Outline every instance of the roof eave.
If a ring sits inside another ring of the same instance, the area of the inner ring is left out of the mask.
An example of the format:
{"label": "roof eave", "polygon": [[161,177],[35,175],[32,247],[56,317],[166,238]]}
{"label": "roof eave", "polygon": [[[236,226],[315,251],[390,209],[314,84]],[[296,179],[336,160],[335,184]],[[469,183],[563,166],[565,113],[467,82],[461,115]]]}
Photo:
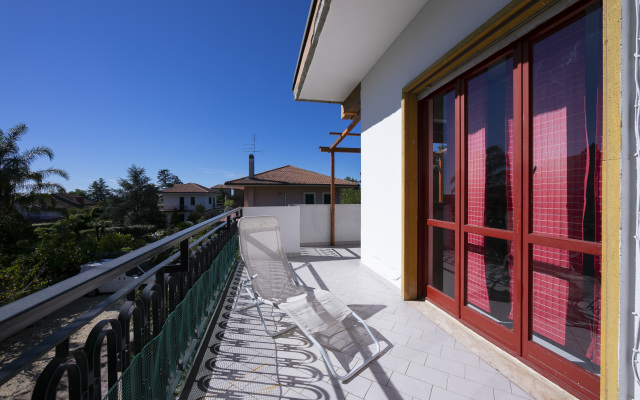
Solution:
{"label": "roof eave", "polygon": [[300,70],[301,64],[304,56],[308,53],[309,49],[306,45],[310,30],[312,25],[313,18],[317,6],[318,0],[313,0],[310,7],[305,28],[305,32],[301,44],[298,57],[293,80],[292,87],[292,91],[294,91],[294,97]]}

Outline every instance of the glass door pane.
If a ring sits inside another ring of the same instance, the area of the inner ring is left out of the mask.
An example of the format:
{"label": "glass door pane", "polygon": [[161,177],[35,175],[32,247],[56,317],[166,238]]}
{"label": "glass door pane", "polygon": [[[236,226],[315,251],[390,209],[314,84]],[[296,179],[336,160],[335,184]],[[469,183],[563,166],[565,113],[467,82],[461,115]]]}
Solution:
{"label": "glass door pane", "polygon": [[450,90],[433,98],[432,103],[432,123],[431,127],[432,143],[432,154],[431,172],[429,176],[432,180],[432,209],[430,218],[450,222],[455,222],[455,202],[456,198],[455,187],[455,94],[454,90]]}
{"label": "glass door pane", "polygon": [[429,284],[451,298],[455,298],[455,231],[453,230],[434,227],[430,227],[431,249],[431,262],[432,268],[430,269]]}
{"label": "glass door pane", "polygon": [[456,100],[455,89],[451,88],[435,96],[429,100],[427,130],[428,144],[424,150],[428,159],[426,167],[427,213],[427,244],[428,250],[426,258],[427,266],[427,291],[432,293],[437,301],[447,309],[453,310],[456,293],[456,255],[457,243],[456,214],[457,201],[456,186]]}
{"label": "glass door pane", "polygon": [[602,57],[601,12],[594,12],[533,45],[532,92],[533,123],[532,130],[533,161],[530,172],[532,179],[532,233],[589,241],[599,241],[601,228],[601,209],[602,111]]}
{"label": "glass door pane", "polygon": [[510,329],[513,329],[513,294],[513,241],[474,234],[468,234],[466,246],[467,276],[467,305],[496,322]]}
{"label": "glass door pane", "polygon": [[569,250],[533,245],[532,329],[533,330],[532,340],[573,363],[595,374],[600,374],[600,309],[601,261],[600,257]]}
{"label": "glass door pane", "polygon": [[513,59],[509,57],[498,61],[489,66],[485,71],[467,82],[467,224],[492,228],[513,230],[513,195],[514,189],[513,126]]}
{"label": "glass door pane", "polygon": [[[529,339],[536,345],[526,345],[537,354],[552,354],[565,360],[572,369],[574,364],[595,375],[600,374],[600,314],[601,248],[596,244],[601,241],[602,175],[602,9],[598,5],[588,8],[583,17],[532,44],[530,75],[532,110],[530,149],[531,161],[527,167],[530,190],[528,228],[524,235],[527,263],[530,267],[531,291],[528,295],[531,306]],[[561,368],[549,357],[545,364],[552,370]]]}
{"label": "glass door pane", "polygon": [[481,315],[482,321],[491,321],[512,331],[514,327],[514,243],[513,239],[514,221],[514,198],[515,186],[514,151],[513,78],[514,61],[510,55],[497,60],[466,82],[465,114],[466,120],[466,176],[465,207],[466,215],[464,252],[465,268],[465,306]]}

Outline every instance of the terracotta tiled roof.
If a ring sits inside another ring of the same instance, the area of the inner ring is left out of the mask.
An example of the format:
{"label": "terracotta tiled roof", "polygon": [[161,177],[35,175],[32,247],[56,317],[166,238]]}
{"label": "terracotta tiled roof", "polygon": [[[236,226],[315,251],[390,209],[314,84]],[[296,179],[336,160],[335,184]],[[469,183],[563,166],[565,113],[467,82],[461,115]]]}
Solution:
{"label": "terracotta tiled roof", "polygon": [[211,186],[211,190],[217,191],[219,189],[231,189],[242,190],[242,187],[240,186],[234,186],[219,184],[212,187]]}
{"label": "terracotta tiled roof", "polygon": [[91,207],[96,205],[96,203],[84,197],[73,194],[65,193],[55,193],[50,195],[55,200],[57,208],[65,208],[67,209],[72,207],[79,208],[87,207]]}
{"label": "terracotta tiled roof", "polygon": [[213,190],[201,185],[194,183],[188,183],[184,184],[178,184],[173,186],[173,187],[162,190],[160,193],[213,193]]}
{"label": "terracotta tiled roof", "polygon": [[[225,185],[257,186],[264,185],[331,185],[331,177],[329,176],[295,167],[290,165],[285,166],[261,173],[255,174],[253,179],[247,177],[225,182]],[[351,186],[358,187],[358,183],[336,178],[334,183],[339,186]]]}

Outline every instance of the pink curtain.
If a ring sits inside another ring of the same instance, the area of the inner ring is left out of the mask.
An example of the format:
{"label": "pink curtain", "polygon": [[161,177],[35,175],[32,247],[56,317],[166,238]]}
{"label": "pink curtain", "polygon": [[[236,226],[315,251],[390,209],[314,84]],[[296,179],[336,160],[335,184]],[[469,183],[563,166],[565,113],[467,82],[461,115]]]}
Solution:
{"label": "pink curtain", "polygon": [[[469,225],[488,226],[486,208],[496,205],[487,204],[487,179],[497,180],[487,176],[487,151],[490,146],[489,133],[489,104],[497,99],[492,99],[492,95],[504,95],[505,108],[497,115],[504,115],[503,126],[499,128],[494,126],[500,132],[493,132],[493,136],[504,134],[504,141],[499,145],[505,156],[506,202],[507,210],[505,217],[507,221],[505,229],[513,230],[513,175],[514,171],[513,158],[513,97],[512,60],[509,59],[493,67],[503,67],[504,93],[489,93],[489,74],[486,72],[468,81],[467,97],[467,220]],[[469,233],[467,240],[467,301],[488,313],[492,313],[487,285],[486,256],[486,240],[484,236]],[[513,262],[509,260],[508,265],[510,278],[510,298],[513,305]],[[512,254],[513,241],[509,241],[509,253]],[[513,309],[508,317],[513,319]],[[499,153],[491,153],[495,158]]]}
{"label": "pink curtain", "polygon": [[[486,172],[486,144],[488,85],[486,73],[469,81],[467,93],[467,125],[468,132],[467,139],[467,220],[470,225],[485,226],[485,194]],[[490,306],[485,273],[485,240],[483,236],[473,234],[469,234],[467,241],[467,301],[490,314]]]}
{"label": "pink curtain", "polygon": [[[533,53],[533,190],[533,233],[582,240],[600,240],[601,180],[601,89],[595,95],[595,106],[589,104],[587,66],[585,39],[585,21],[578,21],[536,44]],[[583,354],[599,365],[600,315],[599,311],[600,295],[599,279],[600,273],[600,258],[560,249],[538,246],[533,246],[533,331],[577,354]],[[586,257],[593,260],[595,276],[593,289],[586,289],[585,273]],[[591,148],[587,121],[596,109],[595,149]],[[594,291],[593,317],[588,317],[588,292]],[[585,231],[594,229],[596,238],[585,238]],[[591,179],[594,193],[590,189]]]}

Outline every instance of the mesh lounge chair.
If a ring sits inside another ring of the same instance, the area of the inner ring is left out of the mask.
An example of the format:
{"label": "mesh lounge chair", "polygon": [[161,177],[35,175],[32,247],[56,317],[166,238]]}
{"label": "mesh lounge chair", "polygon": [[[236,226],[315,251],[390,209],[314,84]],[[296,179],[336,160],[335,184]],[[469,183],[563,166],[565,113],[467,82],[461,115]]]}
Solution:
{"label": "mesh lounge chair", "polygon": [[[242,217],[238,224],[240,240],[240,252],[250,277],[243,282],[244,287],[253,301],[252,305],[245,308],[256,306],[265,331],[272,337],[298,327],[319,350],[331,374],[340,381],[348,380],[361,370],[380,354],[380,345],[364,321],[330,292],[301,285],[282,250],[278,220],[274,217]],[[321,336],[327,332],[336,332],[338,324],[351,314],[365,327],[377,350],[345,375],[338,375],[330,361],[325,349],[316,338],[315,334]],[[282,310],[294,321],[295,325],[279,332],[268,329],[260,308],[262,302]]]}

